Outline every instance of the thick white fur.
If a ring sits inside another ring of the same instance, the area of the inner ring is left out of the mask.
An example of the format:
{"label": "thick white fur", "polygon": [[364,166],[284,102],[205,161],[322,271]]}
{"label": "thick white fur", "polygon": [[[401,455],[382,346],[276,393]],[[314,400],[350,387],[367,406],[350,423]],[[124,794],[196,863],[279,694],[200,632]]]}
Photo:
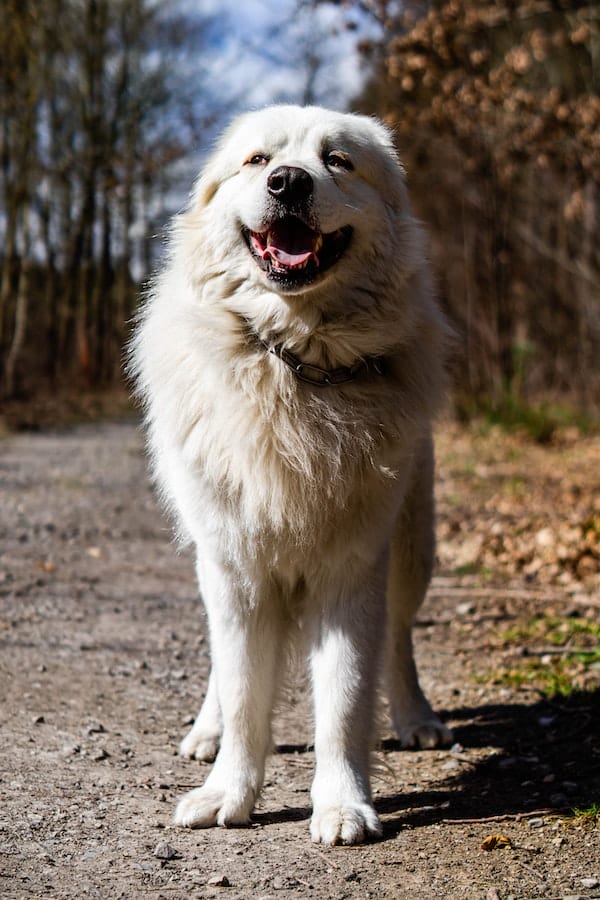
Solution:
{"label": "thick white fur", "polygon": [[[312,791],[311,839],[329,844],[356,843],[381,832],[368,784],[374,701],[384,658],[392,722],[403,744],[427,747],[448,743],[451,733],[435,716],[419,687],[411,647],[411,622],[428,586],[433,556],[432,458],[430,424],[444,393],[445,324],[433,299],[422,234],[410,211],[402,170],[386,127],[370,118],[336,113],[317,108],[275,107],[242,116],[227,131],[196,185],[189,210],[176,218],[171,235],[169,260],[150,291],[132,347],[133,367],[146,408],[149,442],[158,483],[179,520],[180,531],[197,546],[197,575],[210,626],[212,670],[204,704],[180,750],[183,756],[216,761],[203,786],[185,795],[177,806],[176,823],[196,827],[247,822],[261,787],[270,738],[271,713],[290,644],[301,642],[309,657],[314,691],[316,771]],[[241,236],[241,226],[263,231],[268,213],[266,177],[281,164],[303,167],[314,178],[313,220],[324,233],[349,225],[355,230],[346,254],[317,282],[302,291],[280,292],[257,266]],[[350,365],[362,357],[385,356],[385,375],[370,373],[344,385],[321,388],[301,383],[284,363],[249,337],[248,326],[269,343],[279,342],[307,362],[331,368]],[[328,169],[323,160],[323,146],[346,152],[355,169]],[[269,158],[264,165],[244,164],[258,152]]]}

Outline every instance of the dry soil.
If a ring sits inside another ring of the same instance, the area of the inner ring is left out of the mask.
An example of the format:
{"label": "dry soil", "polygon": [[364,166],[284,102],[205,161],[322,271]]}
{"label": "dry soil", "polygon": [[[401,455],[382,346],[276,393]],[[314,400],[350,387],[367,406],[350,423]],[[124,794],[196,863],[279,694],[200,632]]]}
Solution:
{"label": "dry soil", "polygon": [[402,752],[387,734],[375,757],[374,794],[384,825],[383,840],[356,848],[322,848],[308,840],[309,789],[313,765],[309,701],[303,677],[294,678],[276,718],[276,750],[270,758],[263,795],[249,828],[186,831],[171,826],[175,798],[204,779],[208,766],[179,758],[175,751],[201,701],[209,662],[205,623],[195,587],[191,554],[176,549],[149,484],[140,431],[133,422],[9,436],[0,440],[0,896],[10,898],[310,898],[585,898],[600,897],[599,828],[591,807],[600,800],[597,631],[600,441],[570,435],[565,443],[543,450],[521,440],[444,426],[439,435],[440,568],[415,629],[422,680],[434,704],[455,731],[456,744],[448,751]]}

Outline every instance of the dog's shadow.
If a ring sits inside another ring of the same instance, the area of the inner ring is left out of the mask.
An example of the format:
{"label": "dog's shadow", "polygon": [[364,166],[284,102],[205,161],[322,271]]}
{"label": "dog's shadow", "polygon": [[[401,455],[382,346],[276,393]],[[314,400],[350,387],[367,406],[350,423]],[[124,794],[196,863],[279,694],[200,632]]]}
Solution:
{"label": "dog's shadow", "polygon": [[[533,814],[540,810],[567,813],[578,807],[585,807],[600,800],[600,690],[575,692],[568,696],[541,700],[536,703],[493,704],[441,712],[453,724],[456,746],[446,755],[436,754],[427,775],[439,773],[439,780],[433,789],[390,792],[388,787],[376,799],[375,806],[384,819],[384,838],[391,838],[407,827],[419,827],[444,822]],[[404,771],[406,780],[418,784],[421,767],[411,774],[411,751],[402,751],[398,742],[387,740],[380,746],[385,758]],[[310,807],[299,807],[256,813],[252,821],[264,824],[301,821],[310,817]],[[311,745],[280,745],[275,749],[279,755],[305,753],[313,750]],[[484,757],[473,760],[462,749],[479,748],[488,750]]]}

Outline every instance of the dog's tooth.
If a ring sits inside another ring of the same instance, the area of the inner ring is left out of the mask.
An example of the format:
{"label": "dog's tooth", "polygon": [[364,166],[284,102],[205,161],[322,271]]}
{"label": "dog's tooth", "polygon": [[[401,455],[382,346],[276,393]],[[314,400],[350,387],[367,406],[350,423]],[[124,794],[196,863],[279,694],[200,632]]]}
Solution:
{"label": "dog's tooth", "polygon": [[323,245],[323,238],[322,234],[319,233],[315,241],[314,248],[314,252],[318,252],[321,248]]}

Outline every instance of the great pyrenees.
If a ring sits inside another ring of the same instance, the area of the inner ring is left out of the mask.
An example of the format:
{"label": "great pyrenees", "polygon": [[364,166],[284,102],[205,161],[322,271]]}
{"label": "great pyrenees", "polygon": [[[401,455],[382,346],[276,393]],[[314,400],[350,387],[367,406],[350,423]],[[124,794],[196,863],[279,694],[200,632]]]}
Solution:
{"label": "great pyrenees", "polygon": [[379,678],[384,675],[393,727],[403,745],[430,747],[448,744],[452,734],[433,712],[418,683],[411,642],[411,624],[427,588],[434,556],[431,421],[443,398],[447,328],[434,299],[422,232],[411,213],[403,171],[386,126],[371,118],[310,107],[278,106],[242,115],[228,128],[194,188],[189,208],[173,221],[168,260],[150,290],[132,346],[132,365],[145,406],[149,442],[156,478],[178,521],[181,534],[196,545],[198,583],[209,621],[212,667],[203,706],[180,748],[182,756],[215,762],[203,785],[182,796],[174,816],[177,824],[193,827],[247,823],[260,791],[270,742],[271,716],[284,665],[298,645],[308,657],[314,695],[316,769],[312,786],[311,837],[315,842],[353,844],[382,833],[371,797],[369,770]]}

